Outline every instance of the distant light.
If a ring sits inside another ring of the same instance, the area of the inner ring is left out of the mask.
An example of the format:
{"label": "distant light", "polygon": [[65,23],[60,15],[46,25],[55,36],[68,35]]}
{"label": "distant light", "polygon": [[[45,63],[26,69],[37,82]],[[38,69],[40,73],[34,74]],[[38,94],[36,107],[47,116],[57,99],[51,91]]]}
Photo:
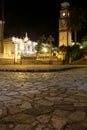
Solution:
{"label": "distant light", "polygon": [[82,47],[84,46],[80,46],[80,49],[84,48]]}
{"label": "distant light", "polygon": [[72,46],[76,43],[72,42]]}
{"label": "distant light", "polygon": [[21,39],[19,39],[19,43],[23,43],[23,40]]}
{"label": "distant light", "polygon": [[49,50],[45,47],[43,47],[43,52],[47,53],[46,52]]}
{"label": "distant light", "polygon": [[15,41],[15,37],[12,37],[12,41],[14,42]]}
{"label": "distant light", "polygon": [[15,43],[23,43],[23,40],[20,38],[12,37],[12,42]]}
{"label": "distant light", "polygon": [[26,37],[24,38],[24,42],[27,42],[29,40],[26,32]]}
{"label": "distant light", "polygon": [[63,16],[65,16],[65,13],[63,13]]}
{"label": "distant light", "polygon": [[33,42],[34,46],[35,46],[39,44],[37,42]]}
{"label": "distant light", "polygon": [[22,44],[20,44],[20,50],[23,51],[24,49],[24,45]]}
{"label": "distant light", "polygon": [[70,16],[70,13],[68,13],[68,16]]}

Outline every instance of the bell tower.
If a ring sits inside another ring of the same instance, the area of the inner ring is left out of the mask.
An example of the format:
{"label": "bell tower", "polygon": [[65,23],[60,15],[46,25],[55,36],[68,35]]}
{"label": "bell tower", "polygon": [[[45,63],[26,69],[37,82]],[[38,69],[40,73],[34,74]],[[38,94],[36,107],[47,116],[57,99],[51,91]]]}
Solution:
{"label": "bell tower", "polygon": [[63,2],[65,3],[61,3],[60,15],[59,24],[59,47],[64,45],[65,46],[71,45],[71,31],[69,27],[68,26],[68,20],[70,16],[70,11],[69,13],[70,6],[68,2]]}

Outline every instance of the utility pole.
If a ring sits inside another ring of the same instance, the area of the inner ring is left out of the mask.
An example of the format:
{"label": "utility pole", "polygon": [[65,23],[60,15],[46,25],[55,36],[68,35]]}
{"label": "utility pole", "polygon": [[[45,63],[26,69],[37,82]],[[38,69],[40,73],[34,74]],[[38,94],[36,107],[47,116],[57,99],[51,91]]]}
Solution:
{"label": "utility pole", "polygon": [[3,43],[4,37],[4,0],[2,0],[2,20],[1,33],[1,47],[0,50],[2,54],[4,51],[4,47]]}

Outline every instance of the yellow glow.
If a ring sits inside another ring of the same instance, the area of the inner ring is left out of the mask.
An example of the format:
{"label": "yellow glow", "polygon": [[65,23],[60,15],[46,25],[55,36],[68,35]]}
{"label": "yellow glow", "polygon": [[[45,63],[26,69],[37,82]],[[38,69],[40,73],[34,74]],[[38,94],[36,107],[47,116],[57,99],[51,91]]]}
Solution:
{"label": "yellow glow", "polygon": [[19,43],[23,43],[23,40],[21,39],[19,39]]}
{"label": "yellow glow", "polygon": [[[17,49],[18,53],[22,52],[23,54],[27,54],[25,53],[30,54],[35,54],[36,52],[36,50],[35,46],[39,43],[35,42],[34,42],[30,40],[29,39],[27,35],[27,32],[25,38],[21,39],[22,38],[14,37],[13,35],[12,39],[12,42],[16,44],[18,44],[18,51]],[[26,43],[26,44],[25,45],[25,43]]]}
{"label": "yellow glow", "polygon": [[24,42],[27,42],[29,40],[26,32],[26,37],[24,38]]}
{"label": "yellow glow", "polygon": [[22,41],[23,40],[15,37],[12,37],[12,41],[15,43],[21,43]]}
{"label": "yellow glow", "polygon": [[15,41],[15,37],[12,37],[12,41],[14,42]]}
{"label": "yellow glow", "polygon": [[45,47],[44,46],[43,50],[45,53],[49,50]]}
{"label": "yellow glow", "polygon": [[24,45],[22,44],[20,44],[20,50],[24,50]]}
{"label": "yellow glow", "polygon": [[63,13],[63,16],[65,16],[65,13]]}

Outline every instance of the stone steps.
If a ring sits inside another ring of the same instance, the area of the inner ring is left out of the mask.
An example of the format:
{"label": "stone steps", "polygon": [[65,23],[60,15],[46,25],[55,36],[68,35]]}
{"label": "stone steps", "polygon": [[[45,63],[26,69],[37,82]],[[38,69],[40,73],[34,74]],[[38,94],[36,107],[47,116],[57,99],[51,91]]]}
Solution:
{"label": "stone steps", "polygon": [[[26,64],[24,65],[28,64],[26,65],[35,64],[56,64],[61,65],[62,63],[62,61],[60,61],[56,59],[57,60],[53,59],[47,59],[49,60],[45,59],[40,59],[38,60],[30,58],[21,58],[23,59],[18,59],[17,62],[17,64]],[[4,59],[6,58],[2,59],[1,57],[0,62],[1,65],[14,64],[14,59]]]}

